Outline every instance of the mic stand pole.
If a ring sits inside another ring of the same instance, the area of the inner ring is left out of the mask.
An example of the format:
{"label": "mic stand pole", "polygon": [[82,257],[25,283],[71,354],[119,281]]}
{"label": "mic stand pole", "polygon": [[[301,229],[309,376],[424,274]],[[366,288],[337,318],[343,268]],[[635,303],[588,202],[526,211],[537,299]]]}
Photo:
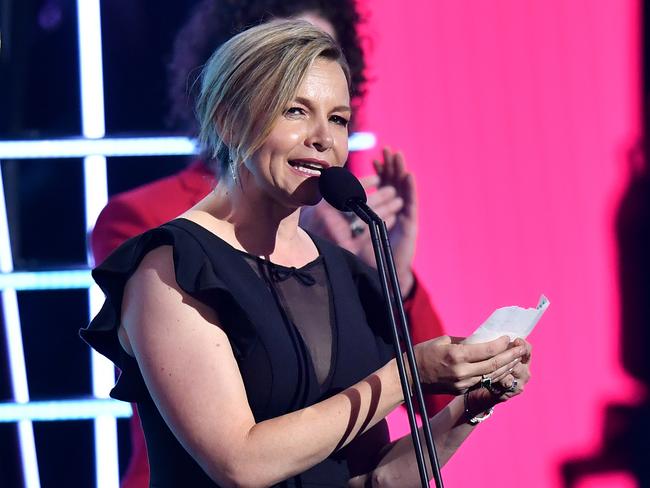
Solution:
{"label": "mic stand pole", "polygon": [[[378,271],[392,332],[397,364],[408,415],[411,432],[422,488],[428,488],[429,484],[422,446],[413,406],[411,389],[407,379],[393,304],[397,307],[402,335],[406,350],[406,354],[413,381],[413,386],[420,410],[422,418],[423,431],[435,482],[437,488],[443,488],[443,483],[440,471],[440,467],[433,439],[427,411],[421,387],[419,374],[408,327],[407,320],[402,301],[400,289],[385,222],[378,217],[363,201],[353,200],[346,203],[369,226]],[[389,279],[393,294],[391,298],[388,284]]]}

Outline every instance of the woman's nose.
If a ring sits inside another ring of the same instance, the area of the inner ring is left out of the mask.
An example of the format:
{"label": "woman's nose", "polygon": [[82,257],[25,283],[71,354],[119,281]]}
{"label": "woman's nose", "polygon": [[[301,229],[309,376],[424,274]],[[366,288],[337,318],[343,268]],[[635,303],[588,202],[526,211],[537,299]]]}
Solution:
{"label": "woman's nose", "polygon": [[333,146],[333,136],[332,136],[328,121],[315,121],[313,126],[306,141],[307,145],[315,148],[318,152],[323,152],[329,149]]}

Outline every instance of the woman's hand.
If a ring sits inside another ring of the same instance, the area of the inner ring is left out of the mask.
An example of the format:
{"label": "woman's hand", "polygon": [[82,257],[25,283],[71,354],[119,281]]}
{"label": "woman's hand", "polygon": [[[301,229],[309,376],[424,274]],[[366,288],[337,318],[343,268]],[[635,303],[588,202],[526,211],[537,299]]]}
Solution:
{"label": "woman's hand", "polygon": [[[413,174],[407,171],[405,159],[401,151],[394,152],[386,146],[383,150],[383,161],[374,160],[373,164],[376,172],[380,179],[379,188],[393,188],[397,199],[401,204],[392,215],[388,215],[385,219],[388,230],[397,272],[403,296],[408,295],[414,283],[412,268],[418,229],[418,211],[416,185]],[[363,249],[364,255],[373,252],[371,245]],[[367,257],[361,257],[367,261]]]}
{"label": "woman's hand", "polygon": [[530,371],[530,361],[532,353],[532,345],[523,339],[518,338],[510,343],[510,348],[523,347],[526,351],[519,362],[514,367],[501,377],[497,377],[493,383],[494,387],[492,393],[498,403],[506,401],[513,397],[522,393],[531,376]]}
{"label": "woman's hand", "polygon": [[489,376],[492,380],[491,389],[479,388],[469,393],[469,397],[468,401],[471,415],[477,415],[500,403],[504,402],[522,393],[531,376],[530,371],[530,363],[532,347],[530,343],[521,338],[517,338],[509,344],[509,348],[523,348],[525,352],[521,357],[520,361],[500,375]]}
{"label": "woman's hand", "polygon": [[[485,377],[493,378],[497,382],[507,382],[510,376],[514,377],[515,369],[519,364],[529,359],[530,349],[524,341],[517,343],[511,343],[507,335],[489,342],[474,344],[460,344],[461,338],[455,338],[444,336],[414,346],[421,383],[431,393],[449,393],[458,395],[475,385]],[[525,372],[517,368],[517,374],[521,374],[523,387]]]}
{"label": "woman's hand", "polygon": [[502,378],[497,381],[496,391],[503,390],[503,393],[497,397],[500,403],[505,401],[523,392],[525,386],[531,378],[530,369],[530,361],[532,353],[532,345],[523,339],[517,338],[511,343],[511,347],[522,347],[526,348],[526,352],[522,357],[521,362],[517,364]]}

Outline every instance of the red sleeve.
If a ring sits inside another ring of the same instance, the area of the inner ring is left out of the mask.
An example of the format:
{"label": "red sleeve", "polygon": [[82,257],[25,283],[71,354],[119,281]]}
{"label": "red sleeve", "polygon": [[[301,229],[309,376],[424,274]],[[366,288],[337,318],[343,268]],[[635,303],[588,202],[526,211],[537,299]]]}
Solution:
{"label": "red sleeve", "polygon": [[150,229],[157,225],[153,218],[136,205],[118,197],[110,200],[99,216],[90,237],[91,247],[96,264],[100,263],[125,241]]}
{"label": "red sleeve", "polygon": [[[414,278],[414,289],[411,295],[404,303],[406,313],[409,320],[409,325],[413,344],[417,344],[441,336],[445,334],[441,321],[432,304],[428,294],[415,275]],[[441,410],[454,397],[450,395],[436,395],[430,394],[425,396],[425,401],[429,415],[432,415]]]}

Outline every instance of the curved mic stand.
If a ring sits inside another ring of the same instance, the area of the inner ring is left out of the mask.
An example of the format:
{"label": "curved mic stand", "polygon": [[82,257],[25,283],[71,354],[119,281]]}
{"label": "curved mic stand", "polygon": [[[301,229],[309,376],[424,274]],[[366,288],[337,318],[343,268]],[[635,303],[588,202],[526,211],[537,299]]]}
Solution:
{"label": "curved mic stand", "polygon": [[[423,430],[433,476],[437,488],[443,488],[443,483],[428,416],[420,383],[420,379],[401,296],[401,292],[397,276],[385,222],[378,217],[362,199],[351,199],[346,202],[348,208],[369,225],[378,272],[386,305],[386,310],[391,325],[396,359],[401,383],[406,405],[411,432],[422,488],[429,488],[429,483],[419,431],[417,425],[412,399],[412,393],[407,379],[395,314],[393,306],[397,308],[402,336],[405,346],[407,359],[413,380],[413,387],[422,417]],[[392,292],[392,297],[388,285],[389,279]]]}

